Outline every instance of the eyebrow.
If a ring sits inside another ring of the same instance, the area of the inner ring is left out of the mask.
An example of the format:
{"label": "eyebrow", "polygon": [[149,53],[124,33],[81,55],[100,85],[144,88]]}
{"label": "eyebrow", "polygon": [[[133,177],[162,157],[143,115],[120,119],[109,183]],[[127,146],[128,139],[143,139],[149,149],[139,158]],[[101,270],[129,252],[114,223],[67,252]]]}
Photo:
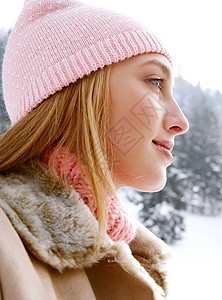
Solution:
{"label": "eyebrow", "polygon": [[161,69],[165,76],[170,77],[171,77],[171,73],[169,68],[166,65],[155,59],[154,60],[150,60],[146,62],[143,64],[142,65],[142,66],[150,64],[153,64],[157,66]]}

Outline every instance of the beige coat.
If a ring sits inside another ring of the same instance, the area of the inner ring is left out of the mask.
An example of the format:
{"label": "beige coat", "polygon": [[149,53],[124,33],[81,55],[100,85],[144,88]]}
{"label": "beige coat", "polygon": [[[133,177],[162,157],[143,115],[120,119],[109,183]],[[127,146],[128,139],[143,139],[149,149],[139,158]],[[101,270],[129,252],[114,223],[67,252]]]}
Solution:
{"label": "beige coat", "polygon": [[156,237],[142,225],[136,221],[137,231],[136,236],[129,246],[123,242],[114,242],[106,235],[100,252],[96,251],[98,228],[98,223],[77,192],[67,190],[52,179],[40,165],[30,166],[26,165],[20,169],[22,170],[0,177],[0,300],[11,300],[93,300],[97,299],[104,300],[155,300],[165,299],[166,283],[165,261],[168,254],[167,248],[163,242]]}

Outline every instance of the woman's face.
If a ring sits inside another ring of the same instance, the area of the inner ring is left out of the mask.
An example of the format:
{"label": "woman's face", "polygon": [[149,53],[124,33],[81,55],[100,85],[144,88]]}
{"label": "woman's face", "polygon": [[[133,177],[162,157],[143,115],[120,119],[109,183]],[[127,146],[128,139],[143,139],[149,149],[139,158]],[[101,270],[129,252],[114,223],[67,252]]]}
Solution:
{"label": "woman's face", "polygon": [[166,182],[166,169],[172,162],[173,158],[171,153],[176,135],[184,134],[189,128],[188,122],[175,100],[172,94],[174,84],[171,65],[165,56],[159,54],[152,53],[137,56],[116,64],[112,66],[110,78],[111,114],[111,118],[109,134],[109,139],[114,146],[114,153],[113,178],[117,189],[123,186],[128,186],[143,191],[157,191],[163,188]]}

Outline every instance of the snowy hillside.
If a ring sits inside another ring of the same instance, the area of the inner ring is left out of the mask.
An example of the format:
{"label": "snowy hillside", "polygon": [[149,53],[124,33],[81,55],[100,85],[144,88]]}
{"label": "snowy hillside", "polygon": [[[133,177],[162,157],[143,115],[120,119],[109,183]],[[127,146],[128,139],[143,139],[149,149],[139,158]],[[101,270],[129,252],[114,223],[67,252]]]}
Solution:
{"label": "snowy hillside", "polygon": [[170,247],[173,255],[173,258],[171,262],[171,275],[170,273],[171,288],[169,300],[213,300],[211,299],[222,300],[221,285],[222,255],[222,216],[216,217],[209,217],[190,215],[187,214],[185,220],[187,229],[183,240]]}

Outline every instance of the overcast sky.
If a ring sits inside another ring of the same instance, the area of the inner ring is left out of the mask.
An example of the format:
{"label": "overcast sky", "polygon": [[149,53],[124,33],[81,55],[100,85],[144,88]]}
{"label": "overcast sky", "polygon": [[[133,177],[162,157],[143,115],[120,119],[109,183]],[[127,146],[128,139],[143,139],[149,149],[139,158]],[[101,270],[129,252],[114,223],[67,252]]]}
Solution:
{"label": "overcast sky", "polygon": [[[144,24],[161,39],[169,50],[173,57],[175,74],[179,73],[187,80],[196,85],[199,81],[203,88],[219,89],[222,93],[222,56],[222,45],[221,36],[222,28],[221,5],[219,0],[212,0],[208,1],[200,0],[151,0],[136,0],[132,1],[126,0],[83,0],[86,2],[118,11],[134,17],[137,20]],[[0,0],[0,27],[7,29],[14,24],[23,6],[24,0]]]}

